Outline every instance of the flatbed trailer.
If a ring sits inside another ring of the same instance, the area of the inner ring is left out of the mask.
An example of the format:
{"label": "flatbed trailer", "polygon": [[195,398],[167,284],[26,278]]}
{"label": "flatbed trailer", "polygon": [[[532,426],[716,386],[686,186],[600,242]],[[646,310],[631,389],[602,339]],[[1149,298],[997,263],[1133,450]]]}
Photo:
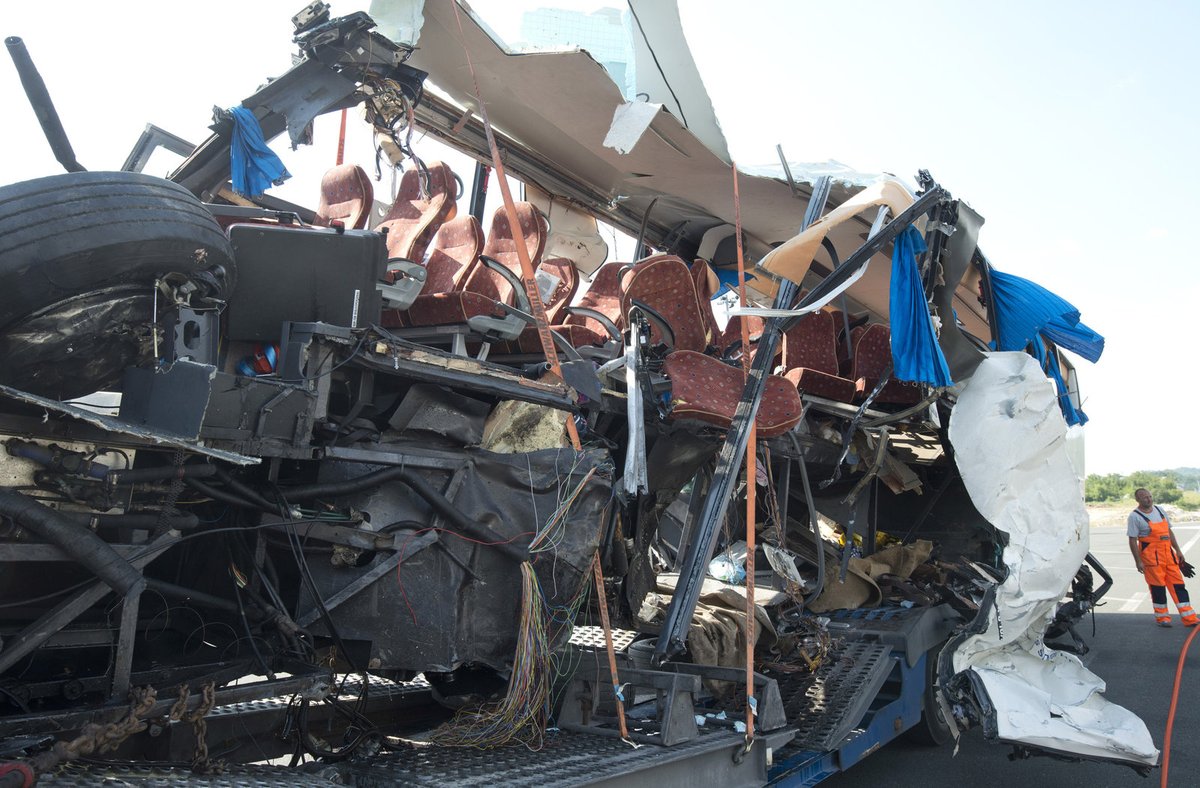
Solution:
{"label": "flatbed trailer", "polygon": [[[361,678],[317,675],[274,679],[281,694],[250,700],[235,700],[264,692],[262,683],[226,688],[205,719],[209,750],[236,761],[261,760],[255,765],[232,764],[212,774],[194,773],[189,766],[197,742],[192,724],[177,721],[150,732],[156,744],[143,764],[113,760],[71,763],[42,778],[41,784],[55,786],[91,785],[100,780],[121,780],[126,785],[157,786],[184,780],[199,786],[455,785],[466,786],[694,786],[701,774],[706,784],[729,786],[812,786],[852,766],[892,740],[922,724],[927,694],[929,640],[947,629],[945,611],[934,608],[893,608],[835,614],[829,623],[836,640],[820,667],[812,673],[794,673],[764,694],[763,703],[778,702],[788,721],[785,726],[756,735],[748,750],[745,735],[735,728],[736,714],[719,719],[711,698],[698,698],[686,710],[704,721],[687,740],[668,745],[649,743],[633,745],[605,729],[551,727],[541,750],[519,747],[485,750],[431,746],[424,740],[430,729],[448,714],[433,698],[431,686],[421,678],[403,683],[370,676],[365,715],[385,730],[395,731],[386,751],[340,763],[312,763],[296,768],[280,764],[291,745],[285,736],[294,714],[297,695],[329,693],[349,702],[360,694]],[[651,741],[662,732],[652,715],[639,721],[639,709],[653,711],[659,699],[642,694],[629,706],[631,734]],[[332,733],[339,729],[329,706],[315,706],[312,722]],[[581,667],[600,655],[592,645],[574,645]],[[19,730],[19,720],[7,719],[3,725],[11,736]],[[573,702],[568,689],[563,705]]]}

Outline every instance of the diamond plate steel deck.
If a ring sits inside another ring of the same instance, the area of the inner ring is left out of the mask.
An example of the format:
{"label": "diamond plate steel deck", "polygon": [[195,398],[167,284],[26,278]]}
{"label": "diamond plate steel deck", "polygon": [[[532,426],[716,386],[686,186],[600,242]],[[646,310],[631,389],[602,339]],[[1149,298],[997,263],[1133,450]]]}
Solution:
{"label": "diamond plate steel deck", "polygon": [[290,786],[301,788],[329,788],[337,784],[322,774],[308,774],[298,769],[264,766],[233,766],[220,775],[196,775],[186,768],[87,765],[83,764],[71,764],[54,773],[40,777],[38,784],[58,788],[92,788],[98,785],[107,785],[143,788],[178,788],[185,785],[189,788],[283,788]]}
{"label": "diamond plate steel deck", "polygon": [[840,641],[815,673],[769,674],[778,681],[788,723],[798,730],[792,746],[815,751],[825,751],[835,748],[862,718],[892,668],[891,647],[885,644],[856,641]]}
{"label": "diamond plate steel deck", "polygon": [[586,785],[620,778],[622,782],[636,780],[638,775],[678,761],[726,749],[730,751],[744,741],[744,735],[730,731],[703,732],[695,739],[672,747],[644,746],[635,749],[615,736],[558,731],[549,733],[545,748],[534,753],[520,746],[485,751],[461,748],[426,747],[389,755],[349,767],[353,778],[348,782],[361,788],[379,788],[397,785],[430,788],[452,785],[464,788],[490,788],[495,785],[552,787]]}
{"label": "diamond plate steel deck", "polygon": [[641,777],[652,781],[654,770],[679,764],[688,759],[714,755],[724,761],[744,740],[743,735],[729,731],[704,732],[695,740],[672,747],[645,746],[635,749],[614,736],[551,731],[544,750],[533,752],[518,746],[487,750],[428,746],[337,766],[314,766],[312,772],[278,766],[233,766],[220,775],[196,775],[186,768],[81,765],[76,763],[43,778],[39,784],[64,788],[112,784],[142,788],[174,788],[185,785],[200,788],[282,788],[286,786],[325,788],[336,785],[378,788],[397,785],[434,788],[449,785],[481,788],[495,786],[578,786],[619,780],[623,784]]}
{"label": "diamond plate steel deck", "polygon": [[[569,640],[570,644],[581,648],[598,649],[607,649],[602,627],[596,626],[576,626]],[[628,648],[634,641],[638,634],[635,630],[612,629],[614,650],[620,652]]]}

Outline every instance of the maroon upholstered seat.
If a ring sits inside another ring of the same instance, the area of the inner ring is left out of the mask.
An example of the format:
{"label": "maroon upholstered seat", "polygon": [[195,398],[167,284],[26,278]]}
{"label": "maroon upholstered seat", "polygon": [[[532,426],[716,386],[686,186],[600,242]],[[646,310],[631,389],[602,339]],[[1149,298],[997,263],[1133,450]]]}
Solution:
{"label": "maroon upholstered seat", "polygon": [[[622,296],[622,313],[627,315],[634,300],[645,304],[662,316],[670,326],[675,336],[674,349],[704,352],[714,340],[710,321],[706,317],[711,318],[711,307],[700,299],[695,282],[687,265],[679,257],[664,255],[642,262],[625,278]],[[651,323],[652,341],[663,342],[658,328]]]}
{"label": "maroon upholstered seat", "polygon": [[[626,312],[635,300],[645,304],[660,314],[670,326],[675,336],[674,351],[664,360],[663,371],[671,383],[671,407],[668,418],[696,419],[724,428],[729,426],[745,386],[744,371],[703,353],[715,344],[716,324],[707,298],[701,296],[708,291],[707,263],[691,269],[678,257],[665,255],[642,262],[626,279],[622,299]],[[778,435],[792,428],[802,416],[802,402],[794,386],[779,376],[769,376],[756,420],[758,431],[764,438]]]}
{"label": "maroon upholstered seat", "polygon": [[455,199],[456,181],[453,173],[447,165],[441,162],[433,162],[426,168],[427,178],[423,179],[420,168],[410,169],[403,174],[396,198],[390,210],[376,229],[386,230],[389,257],[406,259],[420,262],[440,226],[456,216],[457,210]]}
{"label": "maroon upholstered seat", "polygon": [[[466,323],[470,317],[481,315],[504,317],[506,313],[497,305],[514,303],[515,290],[504,276],[479,263],[473,266],[455,285],[453,291],[440,293],[421,293],[403,317],[405,324],[411,326],[448,325]],[[521,268],[516,243],[505,208],[501,206],[494,215],[491,230],[482,251],[483,256],[490,257],[521,278]],[[545,246],[547,230],[545,220],[532,203],[518,202],[516,206],[520,227],[525,239],[527,252],[536,269]]]}
{"label": "maroon upholstered seat", "polygon": [[810,394],[848,403],[854,400],[856,392],[855,381],[839,376],[834,318],[830,312],[819,311],[805,316],[783,334],[783,355],[784,377],[795,385],[802,394]]}
{"label": "maroon upholstered seat", "polygon": [[[624,321],[621,309],[621,291],[620,282],[627,265],[620,263],[610,263],[601,266],[593,275],[592,281],[578,302],[573,306],[598,312],[619,328],[623,326]],[[572,314],[564,308],[559,314],[561,319],[552,323],[551,328],[562,336],[574,347],[579,348],[604,345],[613,338],[602,324],[593,318],[580,314]]]}
{"label": "maroon upholstered seat", "polygon": [[362,229],[366,227],[374,197],[373,187],[367,173],[358,165],[344,164],[328,170],[322,178],[320,196],[314,224],[320,226],[329,226],[334,222],[340,222],[346,229]]}
{"label": "maroon upholstered seat", "polygon": [[443,223],[433,238],[425,265],[427,278],[420,294],[406,312],[384,311],[383,324],[387,327],[414,325],[436,325],[443,314],[457,313],[455,308],[446,304],[458,299],[465,281],[479,264],[479,256],[484,246],[483,231],[474,216],[466,215]]}
{"label": "maroon upholstered seat", "polygon": [[[851,369],[856,384],[856,399],[861,399],[871,392],[883,376],[888,373],[892,365],[890,342],[890,328],[881,324],[873,324],[853,329],[851,335],[853,354]],[[921,400],[923,392],[920,385],[899,381],[893,378],[887,381],[872,403],[879,404],[915,404]]]}
{"label": "maroon upholstered seat", "polygon": [[[701,353],[686,350],[673,353],[664,361],[664,371],[672,382],[670,417],[696,419],[727,429],[730,425],[745,386],[743,370]],[[802,416],[802,401],[795,387],[782,377],[772,375],[767,378],[764,393],[756,419],[758,436],[763,438],[776,436],[788,431],[797,424]]]}

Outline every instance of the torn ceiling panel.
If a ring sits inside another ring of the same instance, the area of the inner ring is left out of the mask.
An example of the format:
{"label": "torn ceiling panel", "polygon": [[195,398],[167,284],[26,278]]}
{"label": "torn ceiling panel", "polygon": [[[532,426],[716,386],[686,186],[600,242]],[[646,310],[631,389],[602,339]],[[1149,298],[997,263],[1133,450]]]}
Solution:
{"label": "torn ceiling panel", "polygon": [[[549,183],[564,173],[611,204],[625,207],[625,213],[611,212],[608,217],[631,232],[636,232],[641,213],[655,196],[662,197],[652,212],[650,237],[659,240],[683,222],[694,222],[696,238],[715,223],[734,221],[731,167],[664,108],[658,111],[627,155],[603,146],[617,110],[626,100],[603,66],[584,51],[507,54],[468,13],[456,14],[451,0],[431,0],[425,4],[420,44],[408,63],[431,73],[430,81],[459,107],[473,107],[477,102],[462,43],[468,46],[489,116],[494,128],[536,154],[537,163],[507,161],[512,174],[554,192]],[[793,197],[789,186],[781,180],[743,175],[740,184],[744,223],[752,256],[762,256],[772,243],[787,240],[797,231],[806,205],[808,190],[802,187],[800,199]],[[485,159],[488,153],[475,140],[461,136],[451,141]],[[847,199],[853,191],[839,186],[832,197],[835,204]]]}

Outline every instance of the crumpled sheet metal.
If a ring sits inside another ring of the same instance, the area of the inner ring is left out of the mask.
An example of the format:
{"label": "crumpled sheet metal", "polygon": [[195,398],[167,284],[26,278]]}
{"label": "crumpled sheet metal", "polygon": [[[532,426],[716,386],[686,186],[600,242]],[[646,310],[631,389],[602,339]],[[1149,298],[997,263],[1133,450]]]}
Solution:
{"label": "crumpled sheet metal", "polygon": [[1057,751],[1154,765],[1160,756],[1144,723],[1135,714],[1102,698],[1105,683],[1071,654],[1047,648],[1041,637],[1087,552],[1089,524],[1078,481],[1066,447],[1067,427],[1057,406],[1054,388],[1029,355],[1012,352],[990,354],[966,383],[951,416],[949,434],[958,468],[974,505],[983,516],[1010,539],[1002,557],[1010,574],[999,587],[986,631],[965,640],[953,656],[955,672],[970,670],[977,676],[994,708],[999,739]]}

